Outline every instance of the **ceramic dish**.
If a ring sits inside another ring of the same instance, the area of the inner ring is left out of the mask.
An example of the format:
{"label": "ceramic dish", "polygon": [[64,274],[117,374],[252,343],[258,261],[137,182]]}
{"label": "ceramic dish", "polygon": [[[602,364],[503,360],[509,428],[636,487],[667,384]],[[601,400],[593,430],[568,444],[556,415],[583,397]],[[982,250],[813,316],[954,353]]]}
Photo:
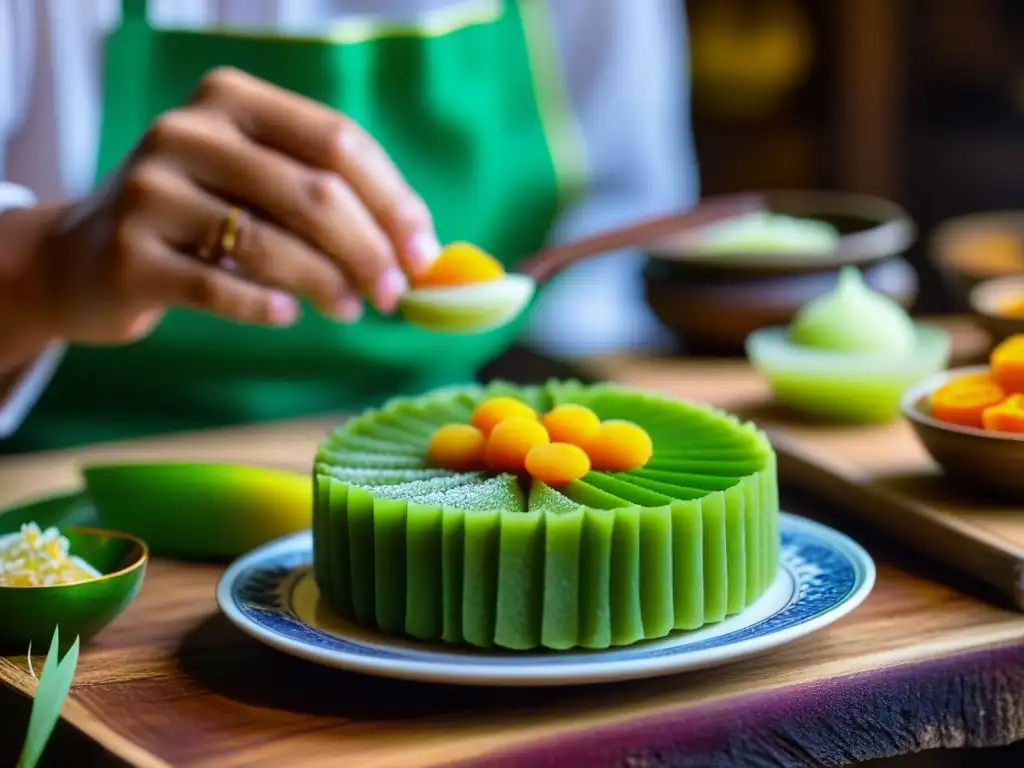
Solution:
{"label": "ceramic dish", "polygon": [[782,550],[779,573],[767,592],[744,613],[695,631],[674,633],[666,638],[600,651],[495,652],[399,638],[363,628],[339,618],[320,598],[311,574],[312,536],[307,532],[289,536],[249,553],[229,567],[218,584],[217,600],[226,617],[244,632],[280,651],[324,665],[393,678],[468,685],[521,686],[586,684],[660,676],[724,664],[770,650],[827,626],[856,608],[869,595],[876,573],[870,555],[846,536],[817,523],[790,515],[782,515],[780,530]]}
{"label": "ceramic dish", "polygon": [[846,422],[883,423],[899,417],[902,394],[906,388],[921,379],[945,368],[948,363],[951,347],[948,333],[941,329],[918,325],[916,329],[919,353],[911,359],[880,360],[871,356],[804,348],[788,344],[785,355],[777,353],[789,331],[784,327],[763,328],[751,335],[746,344],[750,361],[768,380],[777,403],[811,417]]}
{"label": "ceramic dish", "polygon": [[83,528],[62,529],[62,534],[69,540],[71,552],[102,573],[100,577],[79,583],[36,587],[0,587],[0,645],[5,651],[23,653],[30,647],[43,650],[48,647],[55,626],[59,625],[62,637],[68,643],[77,635],[85,640],[107,625],[127,607],[141,588],[149,555],[146,543],[132,536],[112,531]]}
{"label": "ceramic dish", "polygon": [[992,342],[996,344],[1015,334],[1024,334],[1024,313],[1019,317],[1012,317],[1001,314],[1001,308],[1011,301],[1024,301],[1024,275],[992,279],[978,283],[968,294],[968,303],[975,320],[992,338]]}
{"label": "ceramic dish", "polygon": [[930,239],[929,248],[930,259],[945,283],[957,305],[961,308],[969,305],[968,297],[971,290],[981,282],[1002,277],[1024,274],[1024,211],[998,211],[968,215],[948,220],[935,229]]}
{"label": "ceramic dish", "polygon": [[971,366],[948,370],[928,378],[909,388],[903,395],[901,408],[924,447],[949,477],[991,495],[996,495],[1006,500],[1024,505],[1024,435],[998,432],[951,424],[932,418],[928,402],[931,394],[948,382],[966,375],[984,373],[989,370],[988,366]]}
{"label": "ceramic dish", "polygon": [[[652,261],[644,271],[645,298],[653,313],[691,354],[704,352],[742,354],[746,338],[753,332],[763,327],[789,324],[804,304],[834,289],[839,270],[793,273],[777,276],[746,275],[736,272],[713,278],[696,275],[684,280],[676,278],[664,264]],[[918,287],[916,274],[911,266],[902,258],[889,258],[863,268],[863,277],[866,283],[907,310],[916,302]]]}
{"label": "ceramic dish", "polygon": [[664,241],[648,249],[649,258],[672,267],[678,276],[701,274],[707,276],[739,273],[764,277],[834,270],[845,265],[864,266],[903,252],[910,246],[916,235],[916,230],[906,211],[896,204],[880,198],[832,191],[760,191],[770,212],[794,218],[826,222],[838,230],[839,240],[836,249],[819,253],[789,253],[785,252],[753,253],[718,251],[708,252],[703,245],[700,232],[689,232]]}

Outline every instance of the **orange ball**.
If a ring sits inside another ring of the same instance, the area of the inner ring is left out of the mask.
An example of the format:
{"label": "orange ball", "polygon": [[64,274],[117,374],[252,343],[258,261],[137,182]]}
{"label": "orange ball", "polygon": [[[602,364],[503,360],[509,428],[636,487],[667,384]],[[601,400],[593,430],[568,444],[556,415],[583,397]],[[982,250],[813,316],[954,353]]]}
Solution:
{"label": "orange ball", "polygon": [[575,404],[565,404],[557,406],[545,414],[542,419],[552,441],[568,443],[578,446],[584,446],[595,438],[599,431],[601,422],[598,416],[589,408]]}
{"label": "orange ball", "polygon": [[489,433],[499,422],[512,417],[528,418],[536,420],[537,415],[533,408],[512,397],[501,396],[490,398],[479,404],[474,410],[470,418],[471,423],[485,433]]}
{"label": "orange ball", "polygon": [[643,467],[649,460],[653,453],[652,440],[646,431],[634,423],[620,420],[608,420],[601,423],[597,436],[585,447],[594,469],[613,472],[627,471]]}
{"label": "orange ball", "polygon": [[430,464],[446,469],[459,470],[474,469],[482,467],[486,438],[482,431],[473,426],[465,424],[453,423],[441,427],[434,432],[428,446],[428,459]]}
{"label": "orange ball", "polygon": [[452,243],[445,247],[426,273],[413,279],[413,288],[431,288],[448,287],[494,281],[503,277],[505,272],[500,262],[479,248],[470,243]]}
{"label": "orange ball", "polygon": [[488,437],[484,452],[484,463],[493,471],[520,472],[525,469],[526,455],[535,447],[548,444],[550,439],[544,426],[534,418],[520,417],[512,417],[503,420],[495,426]]}
{"label": "orange ball", "polygon": [[532,448],[525,457],[525,468],[532,477],[550,486],[563,485],[583,477],[590,471],[591,464],[588,454],[577,445],[563,442],[553,442],[546,445],[539,445]]}

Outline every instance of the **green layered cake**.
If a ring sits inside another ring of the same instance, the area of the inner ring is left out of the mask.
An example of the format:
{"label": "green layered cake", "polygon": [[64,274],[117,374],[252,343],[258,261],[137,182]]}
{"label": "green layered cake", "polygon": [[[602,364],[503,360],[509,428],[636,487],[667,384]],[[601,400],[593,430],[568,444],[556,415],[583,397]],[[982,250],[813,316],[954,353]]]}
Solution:
{"label": "green layered cake", "polygon": [[[529,649],[609,648],[700,627],[740,612],[762,595],[777,574],[779,553],[776,459],[766,436],[749,423],[705,406],[674,401],[620,386],[551,382],[543,386],[518,387],[503,383],[442,390],[414,399],[397,399],[348,421],[321,445],[316,458],[313,535],[315,578],[323,598],[343,617],[388,633],[486,648]],[[585,405],[602,419],[625,419],[647,430],[654,450],[644,467],[624,472],[593,471],[556,489],[524,475],[452,471],[429,466],[426,447],[440,425],[468,421],[476,405],[493,396],[513,396],[542,413],[565,402]]]}

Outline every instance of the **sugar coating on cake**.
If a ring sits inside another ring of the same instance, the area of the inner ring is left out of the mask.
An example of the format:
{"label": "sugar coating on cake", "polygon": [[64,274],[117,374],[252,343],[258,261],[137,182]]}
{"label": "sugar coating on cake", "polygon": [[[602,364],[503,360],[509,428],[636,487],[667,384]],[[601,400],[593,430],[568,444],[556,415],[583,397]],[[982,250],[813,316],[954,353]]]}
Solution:
{"label": "sugar coating on cake", "polygon": [[[714,409],[608,384],[588,386],[572,381],[553,381],[544,386],[518,387],[505,383],[439,390],[419,398],[398,399],[347,421],[320,446],[315,462],[314,571],[323,598],[340,616],[389,633],[486,648],[527,649],[608,648],[697,628],[742,611],[764,593],[778,571],[778,498],[775,456],[765,435],[751,424]],[[446,470],[429,464],[428,446],[437,429],[452,422],[469,424],[476,407],[498,396],[518,399],[542,416],[563,403],[583,406],[604,421],[624,421],[642,428],[653,447],[646,462],[624,472],[593,469],[577,479],[553,487],[524,472]]]}

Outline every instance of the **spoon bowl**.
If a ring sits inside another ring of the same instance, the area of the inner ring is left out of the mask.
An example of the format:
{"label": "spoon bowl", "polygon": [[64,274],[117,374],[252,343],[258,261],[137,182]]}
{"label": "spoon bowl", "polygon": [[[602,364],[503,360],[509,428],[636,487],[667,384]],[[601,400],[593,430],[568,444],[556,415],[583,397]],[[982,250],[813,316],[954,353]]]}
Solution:
{"label": "spoon bowl", "polygon": [[103,574],[96,578],[76,583],[47,586],[13,587],[0,587],[0,650],[6,653],[24,653],[30,648],[45,651],[52,637],[55,627],[59,625],[62,642],[70,644],[76,635],[85,640],[106,626],[130,604],[141,587],[149,557],[148,547],[143,541],[127,534],[100,529],[70,528],[61,532],[70,542],[70,552]]}
{"label": "spoon bowl", "polygon": [[505,325],[521,313],[529,303],[536,291],[536,283],[530,276],[510,274],[494,281],[447,287],[413,289],[403,295],[398,309],[407,321],[426,330],[444,333],[480,333]]}

